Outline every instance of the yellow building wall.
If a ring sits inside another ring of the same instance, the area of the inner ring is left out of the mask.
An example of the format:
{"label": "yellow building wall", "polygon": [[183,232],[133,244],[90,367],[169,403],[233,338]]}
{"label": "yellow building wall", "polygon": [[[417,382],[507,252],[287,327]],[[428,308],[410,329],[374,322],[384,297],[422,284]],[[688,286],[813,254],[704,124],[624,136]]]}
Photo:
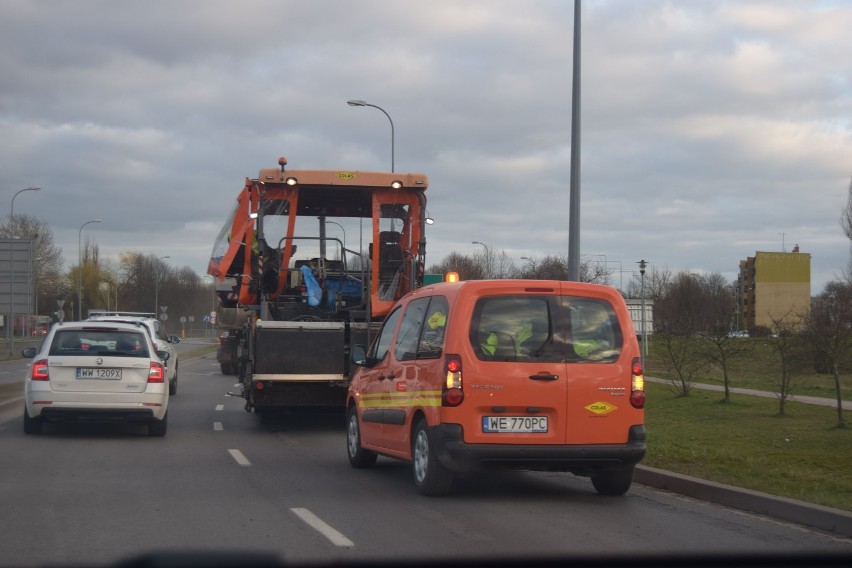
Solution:
{"label": "yellow building wall", "polygon": [[757,252],[755,258],[755,270],[754,279],[755,285],[754,300],[755,324],[773,328],[773,320],[790,319],[797,319],[807,314],[810,306],[810,255],[806,253],[783,253]]}

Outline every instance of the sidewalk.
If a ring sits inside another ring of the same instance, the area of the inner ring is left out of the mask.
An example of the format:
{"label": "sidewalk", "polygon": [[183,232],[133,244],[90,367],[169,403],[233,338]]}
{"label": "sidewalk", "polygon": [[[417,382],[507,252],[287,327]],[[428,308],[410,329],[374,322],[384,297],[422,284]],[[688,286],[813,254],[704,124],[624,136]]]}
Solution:
{"label": "sidewalk", "polygon": [[[808,396],[791,395],[787,400],[789,401],[822,406],[837,407],[837,399]],[[729,391],[735,394],[740,394],[770,398],[777,398],[777,393],[759,390],[731,387]],[[721,385],[698,383],[693,383],[691,388],[721,392],[724,392],[724,387]],[[669,380],[653,377],[646,376],[645,380],[649,382],[666,384],[671,382]],[[843,400],[842,403],[842,408],[846,410],[852,410],[852,401]]]}

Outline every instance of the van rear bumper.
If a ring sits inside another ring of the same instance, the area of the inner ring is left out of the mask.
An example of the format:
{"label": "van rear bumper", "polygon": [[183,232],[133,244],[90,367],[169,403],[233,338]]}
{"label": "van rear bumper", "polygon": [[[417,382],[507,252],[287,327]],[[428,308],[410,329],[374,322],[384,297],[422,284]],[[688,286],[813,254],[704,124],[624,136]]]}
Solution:
{"label": "van rear bumper", "polygon": [[643,424],[630,427],[628,442],[624,444],[568,445],[518,445],[496,444],[469,444],[464,442],[462,426],[457,424],[441,424],[430,429],[431,441],[440,462],[447,468],[455,472],[462,472],[489,469],[572,472],[577,475],[587,475],[604,470],[615,470],[633,466],[642,460],[646,452],[645,430]]}

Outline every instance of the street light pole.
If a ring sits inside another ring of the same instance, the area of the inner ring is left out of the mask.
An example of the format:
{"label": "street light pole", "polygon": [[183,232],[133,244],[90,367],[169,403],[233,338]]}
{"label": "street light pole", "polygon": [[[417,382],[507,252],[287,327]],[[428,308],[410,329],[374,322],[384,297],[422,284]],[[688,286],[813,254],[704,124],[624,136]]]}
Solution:
{"label": "street light pole", "polygon": [[395,165],[394,148],[395,144],[394,139],[394,124],[389,114],[382,108],[378,106],[362,100],[347,100],[347,105],[355,107],[371,107],[380,110],[389,120],[391,128],[391,171],[395,172]]}
{"label": "street light pole", "polygon": [[154,317],[159,319],[158,289],[159,285],[159,271],[160,261],[164,259],[168,259],[171,257],[167,255],[158,258],[155,264],[155,304]]}
{"label": "street light pole", "polygon": [[82,274],[83,268],[82,264],[81,237],[82,231],[85,226],[95,223],[101,223],[103,219],[92,219],[82,224],[78,232],[78,278],[77,301],[78,321],[82,321],[82,308],[81,304],[82,292]]}
{"label": "street light pole", "polygon": [[642,340],[641,362],[643,371],[643,374],[645,371],[645,358],[647,354],[647,338],[645,316],[645,295],[644,286],[645,272],[647,264],[645,260],[643,259],[638,262],[640,270],[641,280],[640,290],[641,302],[641,312],[640,321]]}
{"label": "street light pole", "polygon": [[486,279],[491,279],[491,256],[489,247],[485,244],[481,242],[477,241],[473,241],[472,244],[483,246],[486,252]]}
{"label": "street light pole", "polygon": [[[16,197],[21,193],[27,191],[37,191],[41,190],[41,187],[29,187],[20,190],[15,193],[11,201],[10,220],[10,233],[16,232],[13,226],[14,220],[14,202]],[[13,233],[11,238],[17,238]]]}
{"label": "street light pole", "polygon": [[341,230],[343,234],[343,247],[345,250],[346,246],[346,235],[344,227],[340,224],[336,222],[332,221],[326,221],[327,224],[333,224],[338,226]]}

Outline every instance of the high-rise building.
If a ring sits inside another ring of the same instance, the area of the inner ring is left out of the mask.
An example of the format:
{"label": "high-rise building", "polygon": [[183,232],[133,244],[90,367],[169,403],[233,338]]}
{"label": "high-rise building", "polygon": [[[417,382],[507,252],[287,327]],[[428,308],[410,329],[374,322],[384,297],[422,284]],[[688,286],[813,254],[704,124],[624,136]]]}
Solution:
{"label": "high-rise building", "polygon": [[774,321],[795,319],[808,313],[810,303],[810,254],[800,252],[797,244],[791,252],[756,252],[754,256],[740,261],[740,267],[737,290],[738,318],[739,329],[751,330],[758,326],[764,326],[770,329],[774,328]]}

